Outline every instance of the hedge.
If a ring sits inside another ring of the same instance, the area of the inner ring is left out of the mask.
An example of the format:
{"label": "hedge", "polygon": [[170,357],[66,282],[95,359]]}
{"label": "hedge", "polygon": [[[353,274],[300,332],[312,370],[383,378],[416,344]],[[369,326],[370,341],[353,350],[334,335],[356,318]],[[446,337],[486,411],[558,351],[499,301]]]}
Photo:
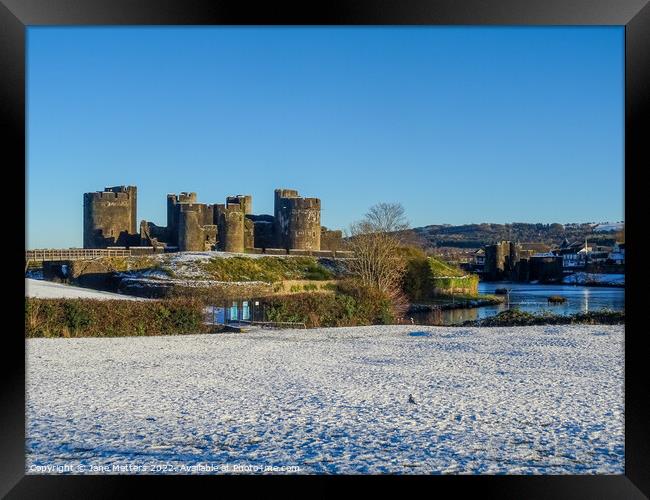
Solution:
{"label": "hedge", "polygon": [[77,299],[47,299],[25,298],[25,338],[44,337],[110,337],[171,335],[205,333],[208,327],[203,324],[203,304],[197,300],[183,299],[144,301]]}
{"label": "hedge", "polygon": [[392,324],[395,320],[395,313],[390,299],[379,291],[374,290],[349,287],[344,285],[331,294],[323,294],[305,293],[281,296],[276,296],[266,300],[268,320],[278,322],[291,322],[304,323],[308,328],[327,327],[356,326],[378,324]]}
{"label": "hedge", "polygon": [[625,324],[625,311],[619,311],[604,310],[576,313],[569,315],[559,315],[548,312],[530,313],[514,308],[502,312],[497,315],[478,320],[472,320],[464,322],[461,326],[475,326],[490,327],[513,326],[556,325],[584,324],[591,325],[600,325]]}

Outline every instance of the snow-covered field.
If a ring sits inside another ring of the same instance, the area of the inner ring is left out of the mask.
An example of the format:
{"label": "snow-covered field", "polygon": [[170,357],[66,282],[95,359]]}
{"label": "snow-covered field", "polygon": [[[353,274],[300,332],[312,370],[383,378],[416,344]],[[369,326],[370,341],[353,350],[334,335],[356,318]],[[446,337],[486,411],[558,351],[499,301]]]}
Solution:
{"label": "snow-covered field", "polygon": [[321,473],[622,474],[624,470],[624,433],[623,326],[553,326],[498,328],[399,326],[273,331],[257,329],[246,333],[140,338],[27,339],[27,472],[62,472],[259,472],[259,467],[299,467],[276,472]]}
{"label": "snow-covered field", "polygon": [[110,299],[127,300],[147,300],[115,293],[101,291],[52,282],[26,278],[25,281],[25,296],[35,298],[84,298],[108,300]]}

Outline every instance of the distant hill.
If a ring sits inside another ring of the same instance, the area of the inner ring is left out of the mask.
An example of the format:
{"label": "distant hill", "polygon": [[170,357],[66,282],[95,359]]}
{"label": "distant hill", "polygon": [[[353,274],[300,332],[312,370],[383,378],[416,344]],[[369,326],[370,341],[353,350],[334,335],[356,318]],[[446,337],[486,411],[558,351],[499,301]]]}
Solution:
{"label": "distant hill", "polygon": [[616,240],[623,240],[624,223],[589,223],[563,224],[522,223],[502,224],[483,223],[454,226],[450,225],[431,225],[412,229],[417,235],[427,241],[428,245],[432,247],[477,248],[502,240],[508,240],[520,242],[535,242],[544,243],[552,246],[560,244],[565,238],[571,242],[576,241],[584,241],[585,237],[593,244],[608,245],[613,245]]}

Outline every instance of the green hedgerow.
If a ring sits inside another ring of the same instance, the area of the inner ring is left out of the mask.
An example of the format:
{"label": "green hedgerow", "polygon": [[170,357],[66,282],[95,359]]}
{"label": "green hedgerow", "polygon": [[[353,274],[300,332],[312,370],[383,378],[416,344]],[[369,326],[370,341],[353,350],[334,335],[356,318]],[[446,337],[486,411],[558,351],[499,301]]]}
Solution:
{"label": "green hedgerow", "polygon": [[70,329],[76,332],[76,331],[87,327],[91,322],[91,314],[89,310],[85,308],[77,301],[63,303],[64,314],[66,326]]}
{"label": "green hedgerow", "polygon": [[207,328],[203,323],[203,305],[201,301],[189,299],[171,299],[144,301],[79,299],[41,299],[27,298],[25,305],[25,337],[106,337],[168,335],[206,332]]}
{"label": "green hedgerow", "polygon": [[267,299],[267,320],[277,322],[292,322],[303,323],[308,327],[328,327],[379,324],[389,324],[395,321],[391,301],[386,295],[379,291],[366,288],[351,284],[344,284],[331,294],[323,294],[303,293],[272,297]]}

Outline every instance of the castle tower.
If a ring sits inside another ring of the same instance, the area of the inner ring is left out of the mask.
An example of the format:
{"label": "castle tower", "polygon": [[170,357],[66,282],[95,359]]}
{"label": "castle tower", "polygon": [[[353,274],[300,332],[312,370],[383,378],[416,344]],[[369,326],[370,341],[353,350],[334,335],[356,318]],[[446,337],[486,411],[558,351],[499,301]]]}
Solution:
{"label": "castle tower", "polygon": [[218,219],[218,227],[219,249],[228,252],[244,252],[245,244],[245,215],[241,205],[238,203],[224,205],[220,204],[215,205],[215,215]]}
{"label": "castle tower", "polygon": [[[244,216],[243,229],[244,249],[253,248],[254,244],[254,222],[248,216],[252,214],[252,195],[236,195],[226,197],[226,207],[237,208],[238,206]],[[238,240],[239,236],[237,235],[237,242],[233,244],[238,247]],[[231,234],[239,234],[237,233],[233,233],[231,228]]]}
{"label": "castle tower", "polygon": [[517,265],[520,260],[520,245],[516,243],[511,241],[509,244],[509,255],[507,263],[508,271],[511,278],[514,275]]}
{"label": "castle tower", "polygon": [[321,204],[319,198],[301,198],[296,190],[282,189],[275,189],[274,226],[277,244],[280,248],[306,250],[320,250],[320,239],[321,233],[320,218]]}
{"label": "castle tower", "polygon": [[108,246],[130,246],[140,240],[137,225],[137,187],[132,186],[105,187],[104,191],[84,193],[84,209],[83,244],[84,248],[104,248]]}
{"label": "castle tower", "polygon": [[288,248],[288,243],[286,237],[288,233],[288,213],[289,209],[288,202],[289,198],[295,198],[299,196],[298,191],[289,189],[275,189],[274,194],[274,214],[273,229],[275,242],[274,246],[281,248]]}
{"label": "castle tower", "polygon": [[190,205],[178,213],[178,247],[179,251],[204,251],[204,246],[201,231],[201,227],[199,223],[199,213]]}
{"label": "castle tower", "polygon": [[187,203],[179,204],[179,210],[177,214],[178,226],[178,251],[201,251],[212,250],[216,243],[217,229],[216,225],[212,225],[212,205]]}
{"label": "castle tower", "polygon": [[234,196],[228,196],[226,199],[226,205],[235,204],[239,204],[242,208],[244,215],[248,215],[252,214],[252,195],[236,195]]}
{"label": "castle tower", "polygon": [[178,237],[178,221],[179,205],[181,204],[196,203],[197,195],[195,192],[182,192],[178,195],[174,194],[167,194],[167,229],[169,237],[169,244],[173,246],[179,246]]}
{"label": "castle tower", "polygon": [[289,215],[289,226],[286,238],[289,249],[312,250],[320,250],[320,238],[321,234],[320,217],[320,200],[316,198],[294,198],[289,201],[290,212]]}

